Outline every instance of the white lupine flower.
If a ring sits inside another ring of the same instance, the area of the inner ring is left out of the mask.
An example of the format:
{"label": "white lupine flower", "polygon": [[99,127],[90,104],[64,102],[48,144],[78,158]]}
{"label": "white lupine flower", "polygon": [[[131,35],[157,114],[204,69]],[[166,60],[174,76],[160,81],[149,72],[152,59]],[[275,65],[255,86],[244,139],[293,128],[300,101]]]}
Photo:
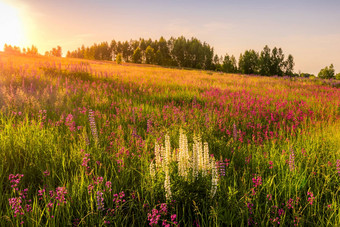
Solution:
{"label": "white lupine flower", "polygon": [[150,164],[150,174],[153,180],[154,178],[155,180],[155,166],[153,160]]}
{"label": "white lupine flower", "polygon": [[165,155],[164,159],[166,163],[166,165],[170,165],[169,164],[171,161],[171,149],[170,138],[168,134],[165,137]]}
{"label": "white lupine flower", "polygon": [[167,168],[167,171],[165,173],[164,190],[165,189],[166,200],[169,201],[171,200],[171,196],[172,196],[171,192],[170,181],[169,171]]}
{"label": "white lupine flower", "polygon": [[185,178],[187,178],[188,172],[190,165],[189,160],[188,143],[186,135],[184,134],[182,130],[180,132],[180,143],[178,164],[179,168],[179,175]]}
{"label": "white lupine flower", "polygon": [[203,168],[203,176],[206,176],[207,173],[210,168],[210,164],[209,153],[208,143],[206,142],[204,142],[203,152],[204,154],[203,163],[204,161]]}
{"label": "white lupine flower", "polygon": [[204,168],[203,150],[202,147],[201,139],[199,136],[197,139],[197,145],[196,143],[197,149],[198,163],[198,167],[199,171],[202,171]]}
{"label": "white lupine flower", "polygon": [[155,143],[155,151],[156,167],[157,169],[161,167],[162,166],[161,153],[159,144],[156,142]]}
{"label": "white lupine flower", "polygon": [[194,182],[197,177],[198,175],[199,166],[198,165],[199,162],[197,150],[197,138],[198,137],[194,136],[194,141],[192,153],[192,166],[193,176],[194,180],[193,178]]}
{"label": "white lupine flower", "polygon": [[218,180],[218,171],[216,167],[216,162],[214,157],[212,157],[211,160],[210,164],[212,176],[212,184],[211,193],[211,197],[212,199],[215,195],[217,190]]}
{"label": "white lupine flower", "polygon": [[165,173],[165,171],[167,164],[167,159],[166,161],[167,156],[166,158],[165,147],[163,146],[161,146],[161,150],[160,154],[161,152],[162,167],[162,168]]}
{"label": "white lupine flower", "polygon": [[[155,146],[155,162],[153,160],[150,164],[150,174],[152,179],[154,179],[156,174],[155,169],[155,163],[156,165],[157,169],[161,169],[165,174],[164,186],[166,198],[167,200],[171,200],[170,174],[170,162],[177,162],[178,166],[178,175],[184,178],[186,181],[191,180],[195,181],[200,172],[203,176],[207,176],[211,172],[212,182],[210,195],[212,199],[216,194],[218,183],[218,171],[214,157],[210,157],[208,143],[206,142],[202,143],[201,138],[195,135],[193,139],[194,141],[192,150],[189,154],[187,137],[184,133],[182,129],[180,129],[179,142],[179,148],[171,152],[170,138],[167,134],[165,137],[164,145],[159,145],[156,141]],[[189,171],[193,171],[192,172],[193,179],[188,179]]]}

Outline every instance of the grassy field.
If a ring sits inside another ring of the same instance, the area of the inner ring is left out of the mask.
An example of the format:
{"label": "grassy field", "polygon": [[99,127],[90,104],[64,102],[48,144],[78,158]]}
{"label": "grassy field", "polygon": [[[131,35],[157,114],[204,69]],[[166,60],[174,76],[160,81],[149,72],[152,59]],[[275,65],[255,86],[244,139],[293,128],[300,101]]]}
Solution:
{"label": "grassy field", "polygon": [[340,89],[322,84],[315,80],[225,74],[205,71],[173,69],[159,67],[61,58],[33,57],[0,54],[0,226],[149,226],[220,226],[231,225],[240,226],[340,226]]}

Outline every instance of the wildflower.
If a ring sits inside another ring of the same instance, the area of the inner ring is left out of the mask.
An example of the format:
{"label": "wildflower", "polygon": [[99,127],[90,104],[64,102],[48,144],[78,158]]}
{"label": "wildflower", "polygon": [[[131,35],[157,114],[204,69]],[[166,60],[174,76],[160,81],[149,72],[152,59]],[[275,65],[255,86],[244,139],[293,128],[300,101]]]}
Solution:
{"label": "wildflower", "polygon": [[228,167],[230,163],[230,159],[225,159],[224,163],[225,161],[225,166]]}
{"label": "wildflower", "polygon": [[94,117],[94,113],[93,113],[92,109],[89,109],[89,119],[91,131],[94,139],[97,144],[98,140],[98,134],[95,121]]}
{"label": "wildflower", "polygon": [[217,162],[217,163],[219,175],[221,177],[225,176],[225,168],[226,164],[222,161],[221,161]]}
{"label": "wildflower", "polygon": [[272,195],[271,194],[267,194],[267,198],[270,202],[272,199]]}
{"label": "wildflower", "polygon": [[70,131],[73,132],[74,132],[76,127],[75,127],[76,125],[74,121],[73,120],[73,116],[74,115],[70,114],[66,117],[65,125],[68,126]]}
{"label": "wildflower", "polygon": [[171,200],[171,193],[170,180],[169,171],[166,171],[165,176],[164,186],[166,195],[166,200]]}
{"label": "wildflower", "polygon": [[211,161],[212,178],[212,184],[211,193],[211,197],[212,199],[215,195],[217,190],[218,178],[219,177],[215,162],[214,157]]}
{"label": "wildflower", "polygon": [[233,137],[235,143],[237,140],[237,128],[235,122],[233,125]]}
{"label": "wildflower", "polygon": [[104,208],[104,202],[103,193],[100,191],[98,191],[97,194],[97,209],[99,210],[103,210]]}
{"label": "wildflower", "polygon": [[88,167],[88,163],[90,160],[89,156],[90,158],[90,154],[87,154],[87,152],[84,156],[82,164],[82,166],[87,167]]}
{"label": "wildflower", "polygon": [[252,214],[252,209],[254,205],[253,203],[249,203],[248,201],[247,206],[248,209],[250,214]]}
{"label": "wildflower", "polygon": [[94,184],[97,184],[98,185],[102,183],[103,181],[103,177],[96,177],[98,178],[94,179]]}
{"label": "wildflower", "polygon": [[156,168],[160,168],[162,166],[162,162],[161,153],[160,154],[161,149],[160,145],[156,142],[155,143],[155,154],[156,164]]}
{"label": "wildflower", "polygon": [[88,184],[88,193],[90,194],[92,191],[94,187],[91,183],[89,186]]}
{"label": "wildflower", "polygon": [[155,166],[153,160],[150,164],[150,168],[149,166],[150,170],[150,175],[152,179],[155,179]]}
{"label": "wildflower", "polygon": [[188,143],[186,135],[184,134],[182,129],[180,130],[179,147],[178,162],[178,169],[179,175],[185,178],[186,180],[187,176],[189,167],[189,158],[188,147]]}
{"label": "wildflower", "polygon": [[168,221],[165,219],[164,219],[162,223],[162,226],[166,227],[170,227],[170,224],[166,222]]}
{"label": "wildflower", "polygon": [[[38,190],[39,201],[40,200],[42,200],[44,196],[45,190],[46,189],[40,189],[42,190]],[[46,195],[45,196],[46,198]]]}
{"label": "wildflower", "polygon": [[270,164],[269,169],[271,169],[273,168],[273,161],[269,161],[269,166]]}
{"label": "wildflower", "polygon": [[23,174],[19,174],[13,175],[15,174],[11,174],[10,173],[9,178],[11,185],[11,187],[14,188],[15,191],[18,191],[19,190],[18,185],[20,183],[21,179],[24,175]]}
{"label": "wildflower", "polygon": [[165,165],[167,165],[168,166],[171,161],[171,151],[170,138],[168,134],[166,135],[165,136],[165,153],[164,157]]}
{"label": "wildflower", "polygon": [[171,220],[173,223],[176,219],[177,215],[176,214],[172,214],[171,216]]}
{"label": "wildflower", "polygon": [[278,211],[279,216],[283,216],[285,213],[285,212],[281,207]]}
{"label": "wildflower", "polygon": [[307,192],[308,197],[309,195],[308,201],[310,205],[313,205],[313,203],[315,199],[315,198],[312,192]]}
{"label": "wildflower", "polygon": [[149,119],[147,121],[147,131],[149,134],[152,130],[152,121],[153,120]]}
{"label": "wildflower", "polygon": [[50,176],[50,172],[47,170],[42,173],[44,173],[44,177]]}
{"label": "wildflower", "polygon": [[293,209],[294,207],[293,208],[294,202],[295,201],[291,198],[288,198],[290,199],[286,202],[286,207],[287,205],[288,209]]}
{"label": "wildflower", "polygon": [[289,162],[289,167],[290,171],[294,171],[295,169],[295,154],[292,148],[291,150],[290,148],[291,152],[289,158],[288,164]]}
{"label": "wildflower", "polygon": [[58,201],[57,205],[66,204],[67,202],[65,196],[66,196],[68,192],[66,188],[64,187],[57,187],[56,190],[56,195],[55,199]]}
{"label": "wildflower", "polygon": [[158,214],[158,210],[157,209],[153,209],[152,212],[153,213],[148,213],[148,218],[149,224],[150,226],[157,225],[159,220],[161,216],[161,215]]}
{"label": "wildflower", "polygon": [[210,165],[209,152],[208,143],[206,142],[204,142],[203,151],[204,157],[203,161],[204,163],[203,172],[203,176],[205,176],[206,175],[208,170],[209,170]]}
{"label": "wildflower", "polygon": [[191,159],[192,166],[191,166],[193,174],[193,178],[195,178],[192,180],[196,180],[197,176],[198,178],[199,162],[199,155],[197,151],[198,149],[197,142],[197,138],[194,134],[194,142],[192,152],[192,161]]}
{"label": "wildflower", "polygon": [[111,189],[112,183],[109,181],[108,180],[105,184],[107,188],[108,188],[111,193],[112,189],[112,187]]}
{"label": "wildflower", "polygon": [[260,176],[256,176],[253,178],[252,179],[254,186],[254,188],[256,188],[261,185],[262,185],[262,177]]}
{"label": "wildflower", "polygon": [[10,198],[9,200],[9,204],[12,210],[14,210],[14,217],[17,217],[17,215],[22,215],[24,214],[22,210],[22,201],[21,197],[13,197],[15,198]]}
{"label": "wildflower", "polygon": [[168,211],[167,208],[167,204],[166,203],[162,203],[160,207],[160,210],[159,211],[163,213],[165,215],[166,215]]}

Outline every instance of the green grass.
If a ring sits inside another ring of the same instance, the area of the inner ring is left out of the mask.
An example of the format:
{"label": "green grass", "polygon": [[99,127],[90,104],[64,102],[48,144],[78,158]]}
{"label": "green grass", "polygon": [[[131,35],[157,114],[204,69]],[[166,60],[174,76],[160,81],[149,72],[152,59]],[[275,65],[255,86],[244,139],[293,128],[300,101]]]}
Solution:
{"label": "green grass", "polygon": [[[230,225],[289,226],[340,226],[340,174],[340,111],[339,89],[316,84],[312,81],[290,81],[285,79],[234,75],[208,75],[204,72],[157,68],[126,67],[109,64],[97,65],[91,63],[92,73],[75,66],[79,64],[62,58],[60,67],[49,66],[40,59],[13,58],[13,67],[0,63],[0,155],[0,226],[19,226],[22,221],[24,226],[148,226],[153,209],[157,208],[159,213],[161,204],[167,203],[167,212],[160,213],[159,227],[164,219],[173,227],[175,221],[181,226],[226,226]],[[216,195],[212,199],[209,195],[211,188],[211,174],[194,181],[187,181],[178,175],[177,163],[172,162],[170,176],[173,201],[166,200],[164,186],[164,173],[158,171],[156,179],[151,179],[149,165],[155,157],[154,150],[156,140],[163,145],[165,134],[170,136],[172,153],[179,148],[179,131],[181,127],[187,134],[190,152],[192,148],[194,135],[200,135],[209,145],[209,150],[217,161],[228,160],[225,175],[219,177]],[[88,113],[89,108],[93,110],[99,138],[97,143],[92,135]],[[21,197],[22,215],[15,216],[8,199]],[[10,187],[9,174],[23,174],[17,191]],[[104,210],[98,210],[97,192],[103,192]],[[56,192],[61,189],[66,190],[65,200],[57,197]],[[294,162],[295,168],[290,168],[289,161],[293,151],[295,156]],[[233,123],[237,126],[237,141],[233,134]],[[119,203],[116,197],[122,192],[126,193]],[[272,137],[264,137],[267,129],[273,133]],[[313,193],[314,199],[310,204],[308,192]],[[25,72],[19,67],[28,61]],[[99,72],[108,72],[108,77],[101,77]],[[256,179],[262,181],[257,185],[253,184]],[[172,214],[176,214],[176,219],[171,221]],[[42,196],[38,190],[46,189]],[[28,189],[25,196],[24,189]]]}

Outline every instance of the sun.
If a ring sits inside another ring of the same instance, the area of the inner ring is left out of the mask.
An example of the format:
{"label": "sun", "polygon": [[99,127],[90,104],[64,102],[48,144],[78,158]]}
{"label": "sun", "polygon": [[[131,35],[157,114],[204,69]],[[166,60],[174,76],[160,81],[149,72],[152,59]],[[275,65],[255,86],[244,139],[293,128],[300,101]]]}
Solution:
{"label": "sun", "polygon": [[17,9],[11,6],[6,4],[7,3],[0,2],[0,50],[2,50],[4,46],[5,43],[12,45],[21,46],[23,46],[24,42],[24,34],[21,22],[18,11]]}

